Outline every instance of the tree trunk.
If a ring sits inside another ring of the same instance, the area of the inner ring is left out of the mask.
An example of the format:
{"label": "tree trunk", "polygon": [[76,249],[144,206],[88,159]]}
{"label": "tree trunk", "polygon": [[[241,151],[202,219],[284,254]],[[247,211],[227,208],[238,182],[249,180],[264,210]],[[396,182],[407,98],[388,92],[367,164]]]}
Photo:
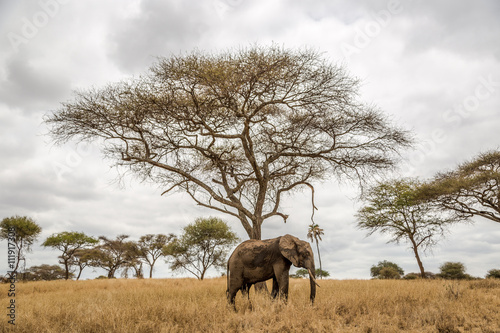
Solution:
{"label": "tree trunk", "polygon": [[80,277],[83,269],[80,265],[79,269],[78,276],[77,274],[76,280],[79,280]]}
{"label": "tree trunk", "polygon": [[250,239],[261,240],[262,237],[261,232],[261,223],[257,223],[259,222],[253,224],[252,233],[253,234],[248,236],[250,236]]}
{"label": "tree trunk", "polygon": [[319,274],[321,280],[322,278],[322,267],[320,253],[319,248],[319,244],[317,239],[316,238],[317,250],[318,254],[319,266],[320,271]]}
{"label": "tree trunk", "polygon": [[410,240],[412,244],[412,248],[414,252],[420,271],[421,277],[424,278],[426,277],[424,268],[419,256],[417,244],[415,242],[413,238],[410,238]]}
{"label": "tree trunk", "polygon": [[68,260],[64,260],[65,272],[65,280],[68,280],[69,278],[69,269]]}
{"label": "tree trunk", "polygon": [[24,259],[21,256],[21,252],[22,244],[20,247],[16,242],[16,251],[17,249],[16,258],[16,265],[12,272],[13,272],[13,276],[18,273],[18,269],[20,264],[20,261]]}

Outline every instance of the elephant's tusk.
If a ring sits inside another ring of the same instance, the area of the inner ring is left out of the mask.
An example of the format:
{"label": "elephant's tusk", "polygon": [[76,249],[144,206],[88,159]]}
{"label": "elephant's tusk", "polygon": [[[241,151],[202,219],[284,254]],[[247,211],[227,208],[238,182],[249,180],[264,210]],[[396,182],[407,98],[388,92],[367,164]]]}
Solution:
{"label": "elephant's tusk", "polygon": [[312,274],[311,270],[309,268],[308,271],[310,277],[316,285],[316,286],[320,287],[320,286],[316,281],[316,280]]}

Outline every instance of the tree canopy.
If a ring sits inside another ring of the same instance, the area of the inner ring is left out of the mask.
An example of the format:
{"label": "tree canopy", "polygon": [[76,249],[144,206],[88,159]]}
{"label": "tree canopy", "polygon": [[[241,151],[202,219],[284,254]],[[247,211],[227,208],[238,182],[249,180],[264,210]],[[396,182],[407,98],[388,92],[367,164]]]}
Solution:
{"label": "tree canopy", "polygon": [[63,232],[55,234],[48,237],[42,245],[45,247],[53,247],[63,252],[59,257],[60,259],[60,263],[64,265],[65,273],[65,279],[69,279],[70,275],[70,267],[75,261],[75,253],[77,253],[79,249],[83,249],[91,245],[98,243],[98,240],[92,237],[88,236],[81,232]]}
{"label": "tree canopy", "polygon": [[26,216],[16,216],[4,218],[0,223],[0,239],[10,239],[9,233],[14,229],[14,242],[17,250],[17,254],[14,268],[11,270],[16,273],[18,272],[20,262],[26,260],[25,254],[31,250],[32,244],[36,241],[43,229],[31,218]]}
{"label": "tree canopy", "polygon": [[86,257],[89,266],[104,268],[108,273],[108,278],[114,278],[117,270],[129,264],[137,258],[137,248],[134,242],[125,240],[130,236],[126,235],[119,235],[114,239],[110,239],[104,236],[99,236],[100,244],[87,252]]}
{"label": "tree canopy", "polygon": [[223,220],[213,217],[208,218],[197,218],[195,222],[188,225],[183,229],[183,233],[179,238],[174,240],[165,247],[164,254],[172,257],[171,266],[171,270],[183,269],[194,275],[202,281],[209,267],[222,268],[226,267],[226,258],[229,250],[238,240],[237,236]]}
{"label": "tree canopy", "polygon": [[455,170],[437,174],[434,179],[423,186],[420,192],[422,199],[436,203],[445,210],[451,210],[460,218],[469,218],[473,216],[480,216],[500,223],[500,151],[489,151],[491,152],[482,153],[470,161],[459,165]]}
{"label": "tree canopy", "polygon": [[45,119],[56,142],[65,142],[72,139],[98,141],[105,156],[134,175],[158,185],[167,193],[175,190],[187,193],[199,205],[231,215],[239,219],[250,238],[260,239],[262,221],[278,215],[286,221],[288,215],[279,206],[284,194],[306,187],[314,191],[314,181],[335,177],[361,180],[377,172],[394,166],[400,149],[411,144],[408,133],[396,127],[376,108],[357,101],[358,81],[350,77],[342,67],[330,64],[320,53],[309,50],[293,50],[276,47],[255,47],[213,54],[198,52],[161,59],[143,76],[104,86],[76,92],[74,100],[65,103]]}
{"label": "tree canopy", "polygon": [[164,255],[163,248],[171,241],[175,238],[174,234],[165,235],[163,234],[146,234],[148,235],[141,236],[137,244],[139,252],[139,256],[146,264],[150,266],[149,278],[153,278],[152,277],[154,266],[158,258]]}

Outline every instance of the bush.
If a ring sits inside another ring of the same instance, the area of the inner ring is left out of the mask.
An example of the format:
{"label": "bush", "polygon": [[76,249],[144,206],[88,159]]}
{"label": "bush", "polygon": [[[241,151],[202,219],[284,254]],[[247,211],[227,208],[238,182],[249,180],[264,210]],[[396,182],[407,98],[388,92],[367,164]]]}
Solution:
{"label": "bush", "polygon": [[473,277],[468,274],[464,273],[466,269],[464,264],[460,262],[446,262],[440,266],[440,272],[437,276],[444,279],[459,280],[467,280],[474,279]]}
{"label": "bush", "polygon": [[[404,279],[408,280],[421,279],[421,275],[422,274],[413,272],[405,275],[403,278]],[[430,272],[425,272],[425,278],[428,279],[435,279],[436,277],[436,275],[434,273]]]}
{"label": "bush", "polygon": [[486,278],[499,279],[500,279],[500,269],[492,269],[490,270],[489,270],[486,276]]}
{"label": "bush", "polygon": [[421,278],[420,275],[421,274],[415,273],[410,273],[406,274],[403,278],[403,279],[408,280],[413,280]]}
{"label": "bush", "polygon": [[[54,280],[65,279],[66,270],[57,265],[51,265],[43,264],[39,266],[33,266],[28,269],[21,274],[21,280],[28,281],[50,281]],[[73,273],[69,273],[69,278],[73,278]]]}
{"label": "bush", "polygon": [[371,267],[370,271],[373,278],[386,279],[397,279],[401,278],[404,274],[404,270],[396,264],[385,260],[380,262],[375,267],[375,265]]}

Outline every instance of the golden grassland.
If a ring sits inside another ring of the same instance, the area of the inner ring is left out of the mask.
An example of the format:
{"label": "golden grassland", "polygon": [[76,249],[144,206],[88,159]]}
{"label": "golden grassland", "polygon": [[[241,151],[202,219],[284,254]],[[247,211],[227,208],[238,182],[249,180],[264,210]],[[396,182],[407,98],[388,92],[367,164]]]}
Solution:
{"label": "golden grassland", "polygon": [[128,279],[77,281],[61,281],[16,283],[16,312],[15,329],[7,322],[8,284],[0,285],[1,304],[4,312],[0,325],[1,332],[159,332],[401,332],[500,332],[500,281],[488,280],[471,281],[417,280],[410,281],[394,280],[320,280],[315,304],[311,306],[309,302],[309,280],[291,279],[288,304],[271,300],[266,294],[256,294],[251,290],[250,302],[239,293],[236,299],[237,313],[228,307],[225,295],[226,278],[217,278],[200,281],[192,279],[164,279],[142,280]]}

